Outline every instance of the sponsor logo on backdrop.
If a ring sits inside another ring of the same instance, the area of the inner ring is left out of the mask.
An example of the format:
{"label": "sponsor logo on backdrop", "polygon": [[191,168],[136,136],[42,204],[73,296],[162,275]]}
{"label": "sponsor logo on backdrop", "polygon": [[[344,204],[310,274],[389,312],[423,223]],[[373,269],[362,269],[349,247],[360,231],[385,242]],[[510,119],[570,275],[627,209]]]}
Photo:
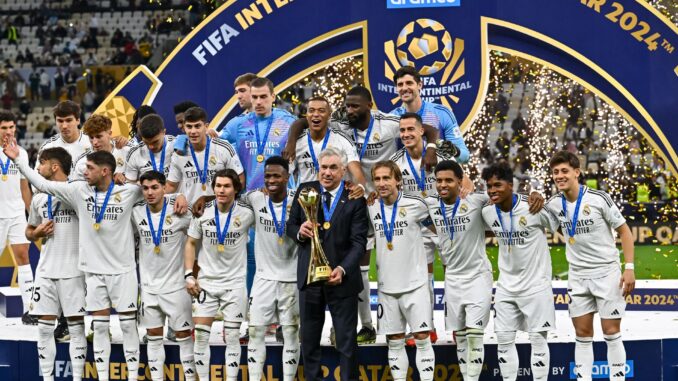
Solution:
{"label": "sponsor logo on backdrop", "polygon": [[[609,379],[610,375],[609,372],[610,370],[607,361],[594,361],[592,372],[592,379]],[[627,360],[625,368],[625,375],[627,378],[634,377],[634,360]],[[576,375],[574,372],[575,363],[570,361],[569,368],[570,368],[569,377],[571,379],[576,379]]]}

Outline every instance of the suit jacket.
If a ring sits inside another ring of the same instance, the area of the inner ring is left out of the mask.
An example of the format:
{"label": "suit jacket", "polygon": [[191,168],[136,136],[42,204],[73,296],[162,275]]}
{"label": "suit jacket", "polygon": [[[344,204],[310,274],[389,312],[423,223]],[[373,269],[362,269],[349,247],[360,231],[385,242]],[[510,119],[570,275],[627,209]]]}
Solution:
{"label": "suit jacket", "polygon": [[[341,283],[336,286],[325,286],[328,296],[344,297],[358,294],[363,288],[360,271],[359,261],[365,253],[368,229],[368,222],[366,202],[364,198],[349,200],[348,191],[344,190],[332,216],[330,229],[326,232],[322,227],[324,217],[322,205],[318,205],[318,221],[321,225],[318,231],[323,249],[332,269],[340,266],[346,271]],[[295,240],[299,245],[297,273],[297,286],[301,291],[306,285],[311,246],[310,239],[296,240],[301,225],[306,219],[304,212],[298,201],[300,191],[307,187],[313,187],[320,193],[320,185],[318,181],[314,181],[301,184],[298,189],[293,202],[287,224],[287,235]]]}

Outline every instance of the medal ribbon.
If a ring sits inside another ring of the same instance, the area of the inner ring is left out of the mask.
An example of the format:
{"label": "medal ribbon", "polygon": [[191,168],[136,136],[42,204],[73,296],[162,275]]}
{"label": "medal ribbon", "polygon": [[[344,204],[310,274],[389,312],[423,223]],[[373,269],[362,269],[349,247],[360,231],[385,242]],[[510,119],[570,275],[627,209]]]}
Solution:
{"label": "medal ribbon", "polygon": [[380,197],[380,203],[382,218],[382,223],[384,227],[384,234],[386,238],[387,242],[392,243],[393,239],[394,230],[397,211],[398,201],[400,197],[399,193],[398,197],[393,205],[391,216],[390,224],[387,224],[385,215],[384,202]]}
{"label": "medal ribbon", "polygon": [[[510,220],[510,225],[509,238],[507,242],[507,243],[509,247],[509,250],[512,243],[513,223],[513,209],[517,201],[517,195],[513,194],[512,197],[512,203],[511,208],[509,212]],[[499,206],[495,205],[497,215],[503,232],[505,233],[506,231],[504,228],[503,220],[502,219],[501,210]]]}
{"label": "medal ribbon", "polygon": [[274,119],[272,114],[269,118],[263,139],[261,139],[258,127],[257,118],[256,113],[252,113],[252,117],[250,118],[253,124],[257,145],[257,155],[263,155],[263,154],[269,135]]}
{"label": "medal ribbon", "polygon": [[[164,173],[165,154],[165,150],[167,141],[166,137],[163,143],[161,154],[160,164],[159,169],[156,165],[155,155],[149,148],[149,154],[152,165],[154,170],[161,173]],[[194,157],[194,162],[195,160],[195,155]]]}
{"label": "medal ribbon", "polygon": [[[413,176],[417,185],[421,192],[426,192],[426,174],[424,168],[420,168],[419,171],[416,169],[407,149],[405,149],[405,155]],[[424,144],[421,157],[422,161],[426,153],[426,147]]]}
{"label": "medal ribbon", "polygon": [[98,191],[95,185],[94,190],[95,194],[94,201],[94,213],[96,214],[95,223],[100,224],[102,220],[114,186],[114,182],[112,180],[107,191],[103,202],[101,208],[97,214],[97,207]]}
{"label": "medal ribbon", "polygon": [[49,221],[54,219],[54,215],[58,213],[60,206],[60,202],[57,202],[56,207],[53,212],[52,209],[52,200],[53,196],[50,194],[49,196],[48,194],[47,207],[47,213]]}
{"label": "medal ribbon", "polygon": [[7,159],[5,163],[3,164],[0,160],[0,169],[3,176],[7,176],[10,165],[10,159],[8,156]]}
{"label": "medal ribbon", "polygon": [[205,186],[207,179],[208,168],[209,162],[209,155],[211,140],[208,136],[207,138],[206,147],[204,153],[204,161],[203,170],[201,171],[194,149],[192,143],[191,145],[189,141],[189,146],[193,160],[197,170],[201,184]]}
{"label": "medal ribbon", "polygon": [[153,242],[156,247],[160,247],[163,226],[166,213],[167,202],[163,199],[163,205],[158,225],[157,236],[153,224],[153,222],[151,217],[151,213],[150,209],[148,205],[146,207],[146,213],[151,234]]}
{"label": "medal ribbon", "polygon": [[[361,150],[359,154],[359,158],[361,161],[366,151],[367,146],[372,132],[374,121],[374,119],[371,115],[370,121]],[[358,137],[356,129],[353,130],[355,144],[356,143],[358,142]]]}
{"label": "medal ribbon", "polygon": [[285,229],[286,218],[287,208],[287,197],[284,198],[282,204],[282,210],[280,224],[275,213],[274,206],[269,196],[268,204],[271,211],[272,217],[276,230],[277,234],[279,238],[283,238],[284,233]]}
{"label": "medal ribbon", "polygon": [[[567,232],[570,237],[574,237],[576,233],[576,227],[578,220],[578,216],[581,203],[583,196],[584,190],[584,186],[580,185],[578,196],[576,202],[574,213],[572,220],[571,226],[569,227]],[[567,206],[567,202],[564,193],[562,196],[562,207],[566,221],[568,220]]]}
{"label": "medal ribbon", "polygon": [[218,243],[219,244],[223,245],[230,223],[232,214],[236,201],[234,200],[232,205],[229,210],[225,225],[223,230],[221,230],[219,211],[215,200],[215,216],[216,228]]}
{"label": "medal ribbon", "polygon": [[[324,221],[329,223],[331,219],[339,200],[341,197],[344,187],[344,183],[345,182],[341,181],[337,193],[332,201],[332,205],[328,211],[326,203],[323,199],[321,202],[323,209]],[[320,187],[323,195],[325,194],[325,190],[321,185]]]}
{"label": "medal ribbon", "polygon": [[441,210],[443,215],[443,219],[445,226],[449,232],[451,242],[454,240],[454,220],[458,207],[460,203],[460,199],[461,198],[457,197],[452,210],[452,215],[450,221],[452,222],[448,222],[446,209],[445,204],[441,198],[439,199],[440,205]]}
{"label": "medal ribbon", "polygon": [[[307,134],[307,139],[310,153],[313,163],[316,172],[319,172],[319,166],[318,162],[313,146],[310,131]],[[321,147],[321,152],[324,151],[328,143],[329,138],[332,131],[328,128]]]}

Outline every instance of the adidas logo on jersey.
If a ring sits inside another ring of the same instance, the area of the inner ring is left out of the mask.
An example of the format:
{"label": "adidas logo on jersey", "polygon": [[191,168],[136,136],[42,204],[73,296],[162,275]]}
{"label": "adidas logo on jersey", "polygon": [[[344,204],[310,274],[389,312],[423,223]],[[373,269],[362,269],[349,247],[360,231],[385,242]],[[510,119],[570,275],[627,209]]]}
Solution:
{"label": "adidas logo on jersey", "polygon": [[439,207],[434,213],[434,215],[442,216],[442,212]]}
{"label": "adidas logo on jersey", "polygon": [[543,326],[541,327],[544,328],[551,327],[550,323],[549,322],[545,322]]}
{"label": "adidas logo on jersey", "polygon": [[238,318],[243,318],[243,314],[241,313],[240,313],[235,317]]}
{"label": "adidas logo on jersey", "polygon": [[407,169],[403,169],[402,171],[402,175],[404,176],[408,176],[410,175],[408,170]]}
{"label": "adidas logo on jersey", "polygon": [[88,203],[94,203],[95,201],[93,197],[88,197],[85,201]]}
{"label": "adidas logo on jersey", "polygon": [[559,217],[565,217],[564,211],[562,209],[559,214],[558,213]]}
{"label": "adidas logo on jersey", "polygon": [[268,214],[267,208],[265,207],[264,207],[260,209],[259,212]]}
{"label": "adidas logo on jersey", "polygon": [[190,323],[186,321],[182,324],[182,327],[190,327]]}
{"label": "adidas logo on jersey", "polygon": [[477,322],[476,321],[476,325],[481,326],[483,325],[483,321],[481,320]]}
{"label": "adidas logo on jersey", "polygon": [[312,158],[311,157],[310,152],[306,152],[299,158],[304,159]]}
{"label": "adidas logo on jersey", "polygon": [[501,227],[501,223],[500,225],[499,221],[495,220],[495,221],[492,225],[492,227],[497,227],[497,228]]}
{"label": "adidas logo on jersey", "polygon": [[78,312],[81,313],[85,313],[86,311],[84,307],[81,307]]}
{"label": "adidas logo on jersey", "polygon": [[616,308],[611,314],[611,316],[619,316],[620,314],[618,310]]}
{"label": "adidas logo on jersey", "polygon": [[132,303],[127,307],[130,308],[136,308],[134,303]]}
{"label": "adidas logo on jersey", "polygon": [[144,219],[138,224],[141,226],[148,226],[148,224],[146,220]]}
{"label": "adidas logo on jersey", "polygon": [[426,322],[424,322],[418,327],[421,328],[428,328],[428,326]]}
{"label": "adidas logo on jersey", "polygon": [[381,220],[381,216],[380,213],[376,213],[374,219],[375,220]]}

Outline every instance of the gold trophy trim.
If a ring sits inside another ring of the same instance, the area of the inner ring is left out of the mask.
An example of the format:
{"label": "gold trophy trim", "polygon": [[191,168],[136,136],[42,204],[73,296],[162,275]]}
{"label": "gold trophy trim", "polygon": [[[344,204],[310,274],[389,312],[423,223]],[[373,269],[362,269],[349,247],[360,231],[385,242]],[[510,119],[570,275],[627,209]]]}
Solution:
{"label": "gold trophy trim", "polygon": [[315,189],[310,187],[306,187],[299,193],[298,201],[303,210],[307,220],[311,222],[313,227],[313,236],[311,239],[311,246],[308,271],[307,276],[307,285],[319,282],[324,282],[329,279],[331,272],[331,268],[324,252],[319,238],[317,213],[320,200],[320,193]]}

